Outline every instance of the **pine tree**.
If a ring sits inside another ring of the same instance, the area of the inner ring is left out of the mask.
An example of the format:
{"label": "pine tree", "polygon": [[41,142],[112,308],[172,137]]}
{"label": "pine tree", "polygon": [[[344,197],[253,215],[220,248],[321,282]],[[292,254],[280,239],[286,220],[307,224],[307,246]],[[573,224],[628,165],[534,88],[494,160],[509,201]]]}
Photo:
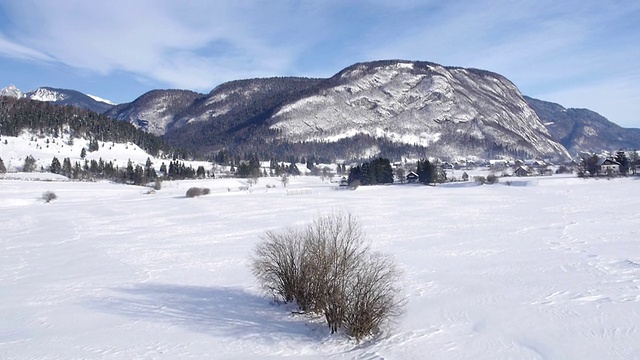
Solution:
{"label": "pine tree", "polygon": [[57,158],[58,157],[54,157],[52,160],[50,168],[51,173],[55,174],[59,174],[61,172],[62,168],[62,166],[60,162]]}
{"label": "pine tree", "polygon": [[67,177],[71,177],[72,175],[72,166],[69,158],[68,157],[63,160],[62,172],[62,176],[63,175]]}
{"label": "pine tree", "polygon": [[87,151],[86,148],[83,147],[80,154],[81,159],[85,159],[86,155],[87,155]]}
{"label": "pine tree", "polygon": [[200,166],[197,168],[196,175],[199,178],[204,178],[206,172],[204,166]]}
{"label": "pine tree", "polygon": [[431,164],[428,159],[422,159],[417,162],[417,168],[416,172],[419,177],[419,182],[426,184],[434,183],[437,176],[437,172],[434,164]]}
{"label": "pine tree", "polygon": [[23,171],[26,172],[34,172],[36,169],[36,162],[35,158],[31,155],[28,155],[25,159],[23,166]]}
{"label": "pine tree", "polygon": [[618,151],[615,156],[615,160],[620,164],[619,169],[620,174],[625,175],[627,175],[629,171],[630,166],[630,162],[629,159],[624,151]]}
{"label": "pine tree", "polygon": [[6,173],[6,168],[4,163],[1,157],[0,160],[0,173]]}

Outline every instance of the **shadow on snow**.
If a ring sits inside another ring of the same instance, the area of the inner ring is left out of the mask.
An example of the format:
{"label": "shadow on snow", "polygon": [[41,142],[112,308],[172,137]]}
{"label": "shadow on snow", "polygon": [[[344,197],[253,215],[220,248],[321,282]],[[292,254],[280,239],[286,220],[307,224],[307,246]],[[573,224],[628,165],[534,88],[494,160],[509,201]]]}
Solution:
{"label": "shadow on snow", "polygon": [[326,331],[312,331],[306,319],[293,316],[287,308],[272,305],[267,298],[250,293],[243,289],[227,287],[204,287],[147,283],[137,285],[132,288],[119,288],[113,290],[121,296],[110,296],[90,301],[89,307],[108,313],[125,316],[131,319],[165,323],[186,328],[192,331],[239,339],[251,339],[277,342],[284,337],[292,339],[306,339],[322,337]]}

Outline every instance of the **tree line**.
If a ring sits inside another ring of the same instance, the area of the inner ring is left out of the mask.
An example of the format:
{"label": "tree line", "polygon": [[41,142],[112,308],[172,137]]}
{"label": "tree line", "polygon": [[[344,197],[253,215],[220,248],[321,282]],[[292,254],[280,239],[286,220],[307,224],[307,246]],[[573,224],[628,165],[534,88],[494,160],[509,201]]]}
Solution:
{"label": "tree line", "polygon": [[23,130],[28,130],[37,134],[59,138],[66,134],[71,138],[84,138],[90,140],[90,145],[97,146],[98,141],[120,143],[130,142],[137,145],[151,155],[156,156],[163,154],[169,156],[185,155],[185,151],[171,146],[162,139],[138,129],[126,121],[115,121],[108,117],[91,111],[70,106],[63,106],[27,99],[18,99],[7,97],[0,97],[0,135],[13,136],[19,136]]}

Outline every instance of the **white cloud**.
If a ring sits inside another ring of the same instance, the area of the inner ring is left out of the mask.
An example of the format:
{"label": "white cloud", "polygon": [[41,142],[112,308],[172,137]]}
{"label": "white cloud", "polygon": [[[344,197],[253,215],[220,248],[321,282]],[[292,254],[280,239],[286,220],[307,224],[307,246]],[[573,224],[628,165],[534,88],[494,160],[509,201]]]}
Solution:
{"label": "white cloud", "polygon": [[[306,19],[294,10],[293,20],[285,27],[278,16],[287,14],[284,4],[258,8],[240,4],[203,1],[184,3],[152,1],[114,1],[106,2],[66,1],[44,2],[24,0],[10,5],[10,13],[21,20],[17,33],[24,53],[48,53],[53,59],[70,66],[93,71],[104,75],[117,70],[129,72],[174,86],[198,89],[210,89],[219,82],[245,76],[272,76],[282,74],[291,65],[296,53],[304,49],[304,42],[287,43],[286,39],[298,36],[291,27]],[[5,51],[5,55],[14,56],[21,54],[16,51]],[[285,41],[279,42],[278,35]]]}
{"label": "white cloud", "polygon": [[0,35],[0,54],[6,56],[26,60],[53,61],[50,57],[45,54],[41,52],[19,44],[17,44],[7,39]]}

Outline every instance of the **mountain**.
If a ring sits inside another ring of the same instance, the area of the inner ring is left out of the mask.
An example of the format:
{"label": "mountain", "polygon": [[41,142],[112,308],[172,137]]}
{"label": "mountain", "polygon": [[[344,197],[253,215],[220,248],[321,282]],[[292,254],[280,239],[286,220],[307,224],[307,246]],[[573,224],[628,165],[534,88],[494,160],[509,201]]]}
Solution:
{"label": "mountain", "polygon": [[93,111],[99,113],[103,113],[113,107],[112,104],[105,102],[96,100],[90,96],[74,90],[52,88],[50,87],[41,87],[33,91],[27,93],[26,96],[31,99],[40,101],[49,102],[59,105],[68,105]]}
{"label": "mountain", "polygon": [[75,107],[93,111],[99,113],[103,113],[111,108],[115,105],[108,101],[92,95],[87,95],[74,90],[60,89],[49,87],[41,87],[35,90],[25,93],[22,92],[13,85],[9,86],[0,90],[0,96],[7,96],[15,98],[21,98],[25,97],[34,100],[53,103],[53,104],[74,106]]}
{"label": "mountain", "polygon": [[574,155],[583,152],[599,152],[603,150],[636,149],[640,148],[640,129],[623,128],[597,113],[587,109],[565,108],[558,104],[524,96],[525,100],[543,122],[552,136],[556,139]]}
{"label": "mountain", "polygon": [[39,101],[26,98],[17,99],[9,97],[3,97],[0,102],[0,136],[20,137],[25,132],[35,135],[34,142],[38,136],[47,136],[55,138],[83,138],[91,141],[93,147],[97,147],[97,141],[116,143],[133,143],[152,155],[175,154],[180,151],[173,148],[164,140],[149,133],[143,131],[128,123],[111,119],[105,115],[96,113],[90,110],[73,107],[60,106],[50,101]]}
{"label": "mountain", "polygon": [[162,99],[167,93],[148,93],[131,103],[113,108],[107,115],[140,125],[165,136],[171,142],[205,153],[222,148],[255,151],[265,155],[291,156],[295,153],[315,155],[329,152],[332,156],[351,159],[381,155],[397,157],[406,156],[436,156],[444,158],[469,155],[492,157],[504,154],[514,154],[519,156],[568,158],[569,154],[563,146],[554,140],[513,83],[500,75],[482,70],[447,67],[427,62],[390,60],[355,64],[326,79],[294,78],[276,78],[241,80],[222,84],[206,95],[180,93],[180,100],[177,105]]}
{"label": "mountain", "polygon": [[168,130],[187,108],[193,105],[196,100],[201,99],[206,95],[186,90],[154,90],[144,94],[132,102],[118,105],[105,112],[106,115],[118,120],[126,121],[155,135],[163,135]]}
{"label": "mountain", "polygon": [[5,96],[19,99],[25,97],[25,94],[16,87],[16,86],[12,84],[7,87],[0,89],[0,96]]}

